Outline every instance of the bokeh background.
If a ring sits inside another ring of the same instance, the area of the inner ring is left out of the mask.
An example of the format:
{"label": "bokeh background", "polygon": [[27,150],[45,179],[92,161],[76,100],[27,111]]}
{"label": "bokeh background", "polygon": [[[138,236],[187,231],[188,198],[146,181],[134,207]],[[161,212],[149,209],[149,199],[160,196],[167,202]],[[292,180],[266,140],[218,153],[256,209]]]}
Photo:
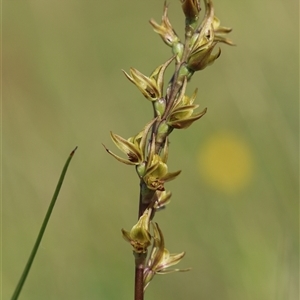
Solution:
{"label": "bokeh background", "polygon": [[[36,1],[4,1],[2,3],[3,41],[2,216],[2,299],[10,298],[28,257],[51,198],[65,160],[75,146],[79,147],[72,161],[44,238],[20,299],[133,299],[133,259],[130,247],[121,237],[120,228],[130,229],[136,220],[139,188],[134,168],[120,164],[105,152],[101,143],[117,152],[109,136],[109,130],[126,137],[136,134],[152,116],[151,106],[120,71],[135,67],[146,75],[171,56],[170,50],[152,30],[147,21],[152,17],[159,22],[162,14],[163,1],[74,1],[68,0]],[[182,169],[182,173],[176,181],[166,184],[173,193],[171,205],[155,218],[164,232],[167,248],[172,252],[188,252],[179,267],[193,267],[190,272],[155,277],[147,290],[146,299],[298,300],[299,243],[298,128],[298,66],[298,5],[298,1],[270,0],[262,1],[214,0],[215,10],[223,25],[235,28],[230,36],[238,47],[221,46],[223,54],[214,65],[195,75],[189,84],[188,93],[199,87],[197,101],[201,108],[208,107],[208,113],[188,129],[172,133],[169,161],[171,171]],[[169,17],[175,29],[182,37],[184,24],[179,1],[170,0]]]}

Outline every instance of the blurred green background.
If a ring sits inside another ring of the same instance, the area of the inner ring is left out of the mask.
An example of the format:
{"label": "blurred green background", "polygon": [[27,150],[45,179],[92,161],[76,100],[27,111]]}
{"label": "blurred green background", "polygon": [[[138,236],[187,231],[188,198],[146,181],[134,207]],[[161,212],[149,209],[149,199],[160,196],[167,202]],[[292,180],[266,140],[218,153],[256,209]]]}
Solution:
{"label": "blurred green background", "polygon": [[[130,247],[121,237],[121,227],[129,230],[136,221],[139,186],[134,169],[117,162],[104,151],[101,142],[119,154],[109,137],[109,130],[126,137],[136,134],[152,116],[151,105],[120,71],[135,67],[146,75],[171,56],[170,50],[153,31],[147,21],[152,17],[160,23],[163,1],[57,1],[4,1],[2,5],[3,31],[3,115],[2,164],[2,300],[10,298],[28,257],[43,219],[65,160],[75,146],[79,147],[70,167],[54,212],[20,299],[133,299],[133,259]],[[201,108],[208,107],[208,114],[186,130],[172,132],[169,161],[171,171],[182,169],[182,173],[176,181],[166,184],[173,194],[171,205],[156,218],[165,236],[167,248],[172,252],[188,252],[179,267],[193,267],[191,272],[155,277],[146,293],[146,299],[298,300],[299,249],[298,244],[299,195],[298,178],[298,65],[298,1],[269,0],[263,1],[215,1],[215,10],[223,25],[233,27],[230,37],[238,47],[221,46],[222,54],[215,64],[194,76],[188,87],[189,96],[198,87],[197,102]],[[179,1],[171,0],[169,14],[173,27],[182,36],[184,23]]]}

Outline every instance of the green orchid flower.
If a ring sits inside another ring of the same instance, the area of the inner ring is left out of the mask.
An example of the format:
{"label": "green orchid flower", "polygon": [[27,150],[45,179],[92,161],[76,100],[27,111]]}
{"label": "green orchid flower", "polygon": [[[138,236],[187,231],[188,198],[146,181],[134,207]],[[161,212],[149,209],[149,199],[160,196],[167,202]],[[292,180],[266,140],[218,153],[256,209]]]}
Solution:
{"label": "green orchid flower", "polygon": [[136,225],[133,226],[130,232],[126,231],[127,230],[122,229],[123,238],[131,244],[135,253],[145,253],[147,252],[147,248],[150,246],[151,242],[151,236],[149,230],[150,219],[151,215],[152,209],[147,209],[139,219]]}
{"label": "green orchid flower", "polygon": [[151,101],[155,101],[163,97],[163,79],[166,68],[167,68],[174,58],[175,57],[172,57],[163,64],[159,66],[153,71],[149,77],[146,76],[137,70],[138,69],[132,68],[130,70],[130,75],[126,72],[123,69],[123,72],[128,79],[138,87],[138,88],[147,99]]}
{"label": "green orchid flower", "polygon": [[145,149],[147,140],[147,136],[150,129],[153,124],[156,120],[156,117],[146,125],[143,130],[136,135],[127,139],[127,140],[120,136],[111,132],[110,133],[112,139],[115,144],[121,151],[127,155],[127,160],[115,154],[103,145],[107,152],[111,155],[116,159],[121,162],[128,165],[134,165],[138,166],[143,165],[145,158]]}
{"label": "green orchid flower", "polygon": [[207,110],[206,108],[202,111],[198,113],[194,114],[194,110],[200,106],[193,104],[196,98],[197,92],[197,88],[191,97],[189,97],[184,94],[186,89],[187,81],[185,78],[182,88],[181,92],[176,100],[172,109],[167,119],[167,124],[172,127],[178,129],[188,128],[193,122],[201,118],[205,114]]}
{"label": "green orchid flower", "polygon": [[153,232],[153,246],[148,260],[144,270],[144,289],[145,291],[153,278],[157,274],[166,274],[176,272],[181,272],[188,271],[191,269],[167,269],[170,267],[179,263],[184,256],[186,252],[182,252],[177,254],[172,254],[165,248],[165,244],[163,235],[157,223],[152,222]]}
{"label": "green orchid flower", "polygon": [[231,28],[221,27],[220,24],[220,20],[215,17],[213,3],[209,0],[205,0],[205,5],[206,11],[204,19],[199,28],[195,33],[191,39],[191,51],[187,61],[187,65],[189,69],[193,72],[205,69],[206,67],[210,65],[219,57],[221,53],[221,49],[219,48],[216,54],[211,54],[218,42],[225,43],[229,45],[234,45],[230,40],[226,39],[223,35],[231,32]]}
{"label": "green orchid flower", "polygon": [[169,191],[156,191],[155,198],[154,210],[155,209],[157,211],[164,209],[166,205],[170,203],[171,202],[170,197],[171,199],[172,193]]}
{"label": "green orchid flower", "polygon": [[155,32],[159,34],[162,39],[167,45],[172,47],[175,43],[176,44],[180,42],[180,40],[173,28],[168,18],[167,14],[168,10],[168,6],[165,1],[164,6],[164,11],[163,13],[161,25],[159,25],[153,18],[149,21],[151,25],[152,25]]}
{"label": "green orchid flower", "polygon": [[168,172],[168,167],[166,163],[168,156],[168,143],[166,140],[162,156],[155,154],[154,150],[155,148],[155,138],[153,135],[151,145],[146,166],[144,176],[142,177],[145,183],[150,190],[154,190],[163,191],[165,190],[164,185],[165,182],[170,181],[176,178],[181,172],[181,170],[172,173]]}

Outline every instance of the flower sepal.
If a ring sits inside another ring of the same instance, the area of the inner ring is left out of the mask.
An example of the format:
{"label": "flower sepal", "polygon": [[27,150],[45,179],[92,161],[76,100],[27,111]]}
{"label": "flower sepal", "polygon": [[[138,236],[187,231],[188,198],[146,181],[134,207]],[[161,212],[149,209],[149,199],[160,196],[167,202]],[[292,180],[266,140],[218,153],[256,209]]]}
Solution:
{"label": "flower sepal", "polygon": [[127,230],[122,229],[123,238],[131,244],[135,253],[145,253],[147,252],[147,248],[150,246],[151,242],[151,235],[149,231],[150,217],[151,217],[152,209],[146,209],[142,216],[139,219],[136,225],[133,226],[130,232],[126,231]]}

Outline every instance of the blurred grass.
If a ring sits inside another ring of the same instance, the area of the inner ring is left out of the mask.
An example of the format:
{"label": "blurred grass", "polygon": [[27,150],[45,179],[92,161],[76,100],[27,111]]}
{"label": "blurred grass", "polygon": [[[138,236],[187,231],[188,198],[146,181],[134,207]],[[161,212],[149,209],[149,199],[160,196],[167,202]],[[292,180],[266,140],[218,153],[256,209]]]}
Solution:
{"label": "blurred grass", "polygon": [[[79,147],[70,167],[40,249],[20,299],[131,299],[133,292],[133,263],[130,247],[121,239],[120,228],[130,229],[137,216],[138,181],[133,168],[119,164],[105,153],[101,143],[114,150],[109,134],[110,129],[126,138],[137,133],[151,117],[150,105],[132,84],[125,79],[120,70],[133,66],[147,74],[172,55],[146,22],[152,17],[160,21],[163,1],[128,1],[120,3],[113,1],[66,1],[2,1],[3,30],[3,56],[2,223],[2,298],[9,299],[22,271],[49,203],[66,156],[75,146]],[[275,300],[298,299],[298,236],[299,231],[298,140],[299,129],[298,104],[298,30],[298,2],[278,0],[243,2],[234,0],[229,3],[215,0],[215,10],[223,25],[234,27],[231,38],[239,46],[232,48],[222,45],[222,56],[213,66],[194,76],[189,88],[190,93],[199,88],[197,100],[201,107],[208,107],[208,114],[186,131],[174,131],[171,137],[170,160],[171,171],[182,169],[180,177],[166,186],[173,191],[172,204],[156,217],[164,233],[168,249],[172,252],[186,251],[187,255],[180,266],[194,268],[191,272],[155,278],[147,290],[146,299],[231,299]],[[182,33],[183,20],[178,1],[170,1],[170,19],[177,32]],[[244,175],[248,166],[251,171],[242,184],[233,180]]]}

